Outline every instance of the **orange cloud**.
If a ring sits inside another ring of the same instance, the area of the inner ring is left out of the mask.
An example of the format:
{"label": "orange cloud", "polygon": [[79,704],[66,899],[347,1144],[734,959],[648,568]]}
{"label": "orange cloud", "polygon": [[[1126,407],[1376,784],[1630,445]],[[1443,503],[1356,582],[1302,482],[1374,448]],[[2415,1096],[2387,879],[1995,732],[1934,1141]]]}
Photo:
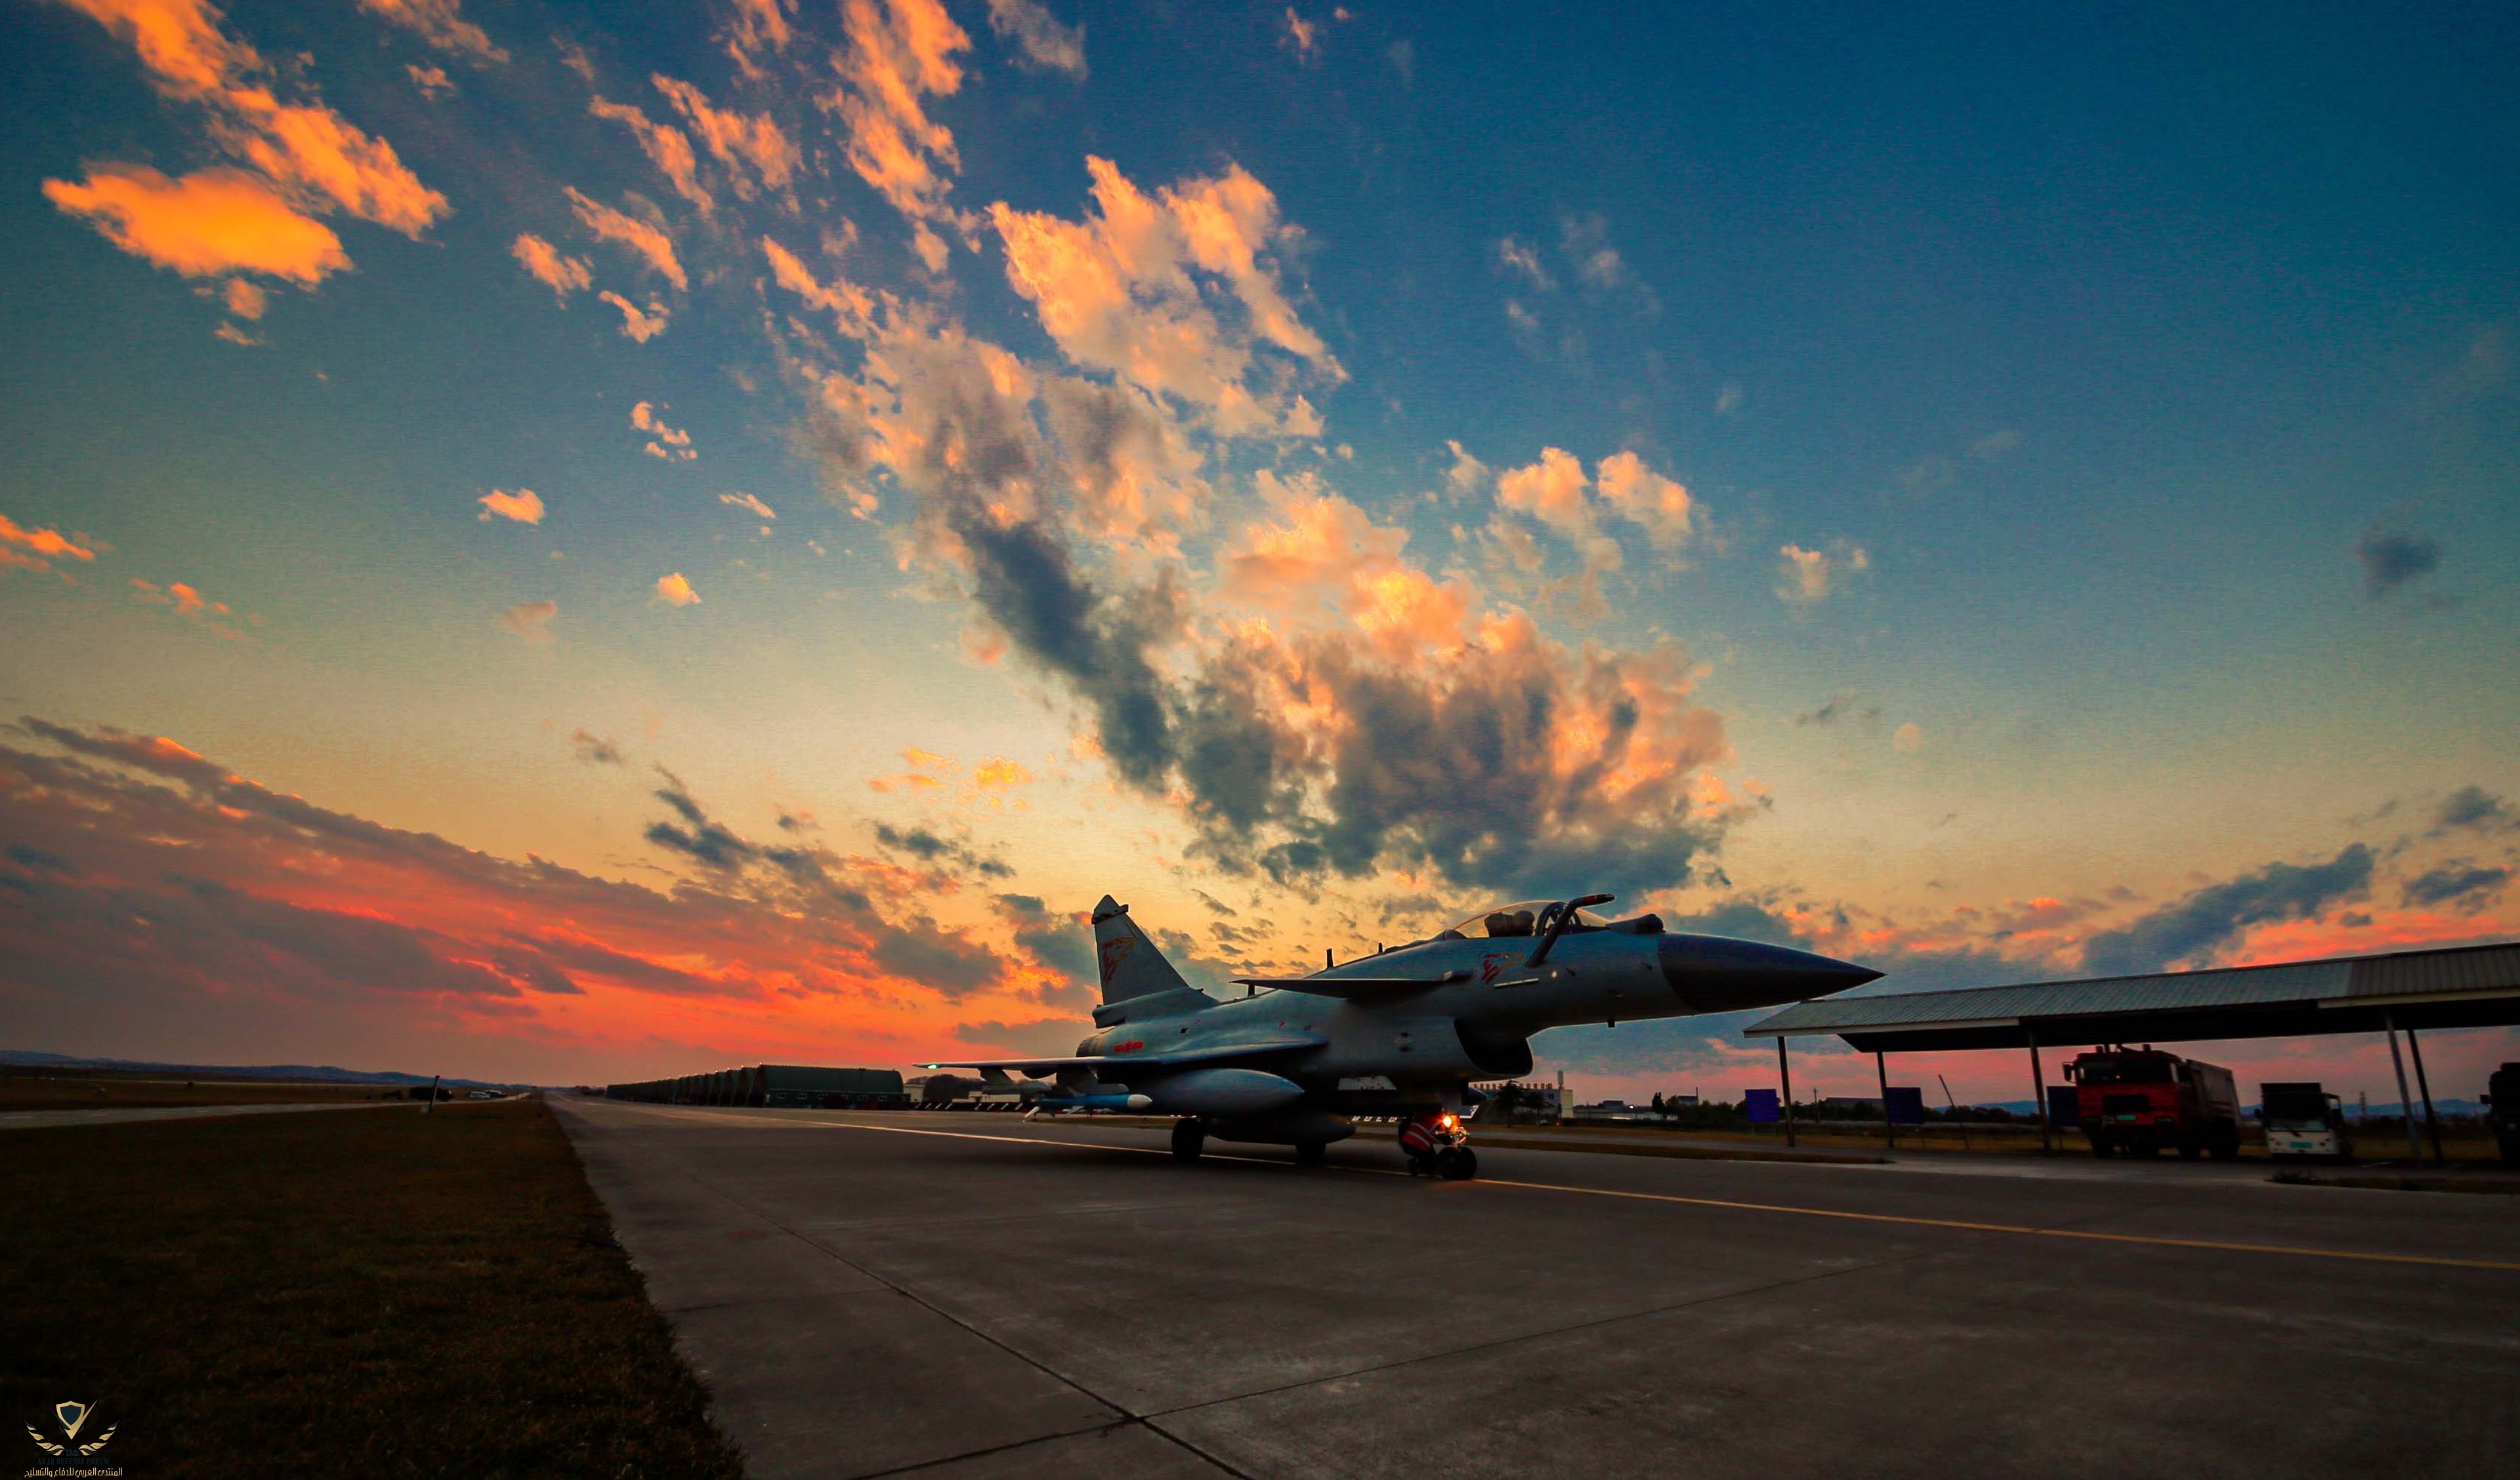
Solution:
{"label": "orange cloud", "polygon": [[173,582],[162,587],[143,579],[133,578],[130,582],[137,600],[145,604],[169,606],[180,616],[200,621],[221,637],[242,640],[243,634],[224,620],[234,614],[228,604],[210,600],[187,583]]}
{"label": "orange cloud", "polygon": [[693,84],[660,74],[652,74],[652,84],[673,104],[719,163],[730,171],[739,195],[749,198],[752,188],[743,171],[748,169],[768,190],[788,192],[802,161],[799,151],[769,114],[746,114],[713,108],[704,94]]}
{"label": "orange cloud", "polygon": [[625,318],[621,334],[643,344],[665,331],[669,316],[664,304],[652,299],[645,310],[617,293],[606,290],[598,294],[599,299],[618,309]]}
{"label": "orange cloud", "polygon": [[564,306],[569,292],[588,289],[592,283],[591,268],[584,260],[563,255],[548,242],[532,234],[520,234],[512,245],[512,253],[530,275],[552,289]]}
{"label": "orange cloud", "polygon": [[979,789],[1002,789],[1026,785],[1034,780],[1032,773],[1015,761],[1004,758],[994,758],[981,762],[974,774],[973,783]]}
{"label": "orange cloud", "polygon": [[922,97],[950,95],[959,89],[962,73],[953,56],[970,48],[969,38],[935,0],[842,0],[842,16],[847,44],[832,60],[842,83],[826,101],[840,116],[849,136],[845,156],[852,169],[916,225],[918,249],[930,271],[942,271],[947,249],[929,223],[955,219],[943,201],[960,160],[950,131],[925,116]]}
{"label": "orange cloud", "polygon": [[658,578],[653,587],[655,600],[677,606],[686,606],[699,603],[700,599],[688,580],[679,572],[673,572]]}
{"label": "orange cloud", "polygon": [[688,431],[667,426],[657,417],[652,404],[643,400],[634,405],[630,423],[634,428],[650,433],[653,439],[647,442],[643,450],[649,455],[669,461],[691,461],[697,458]]}
{"label": "orange cloud", "polygon": [[285,196],[260,177],[231,168],[212,167],[174,180],[146,165],[105,164],[92,167],[84,184],[48,179],[43,186],[46,197],[65,212],[85,218],[120,249],[187,276],[208,276],[243,271],[257,272],[308,286],[351,265],[337,236],[319,221],[299,212]]}
{"label": "orange cloud", "polygon": [[[1239,166],[1146,195],[1106,159],[1088,157],[1095,210],[1080,223],[994,203],[988,214],[1007,251],[1009,283],[1036,306],[1042,326],[1073,363],[1112,373],[1132,384],[1202,409],[1220,431],[1318,433],[1319,420],[1307,401],[1273,389],[1257,393],[1248,385],[1255,344],[1272,344],[1333,381],[1344,375],[1314,333],[1293,313],[1263,252],[1295,235],[1280,222],[1274,195]],[[1224,290],[1218,296],[1239,308],[1238,323],[1221,320],[1193,269]]]}
{"label": "orange cloud", "polygon": [[154,75],[160,90],[177,97],[198,98],[217,92],[232,75],[261,69],[262,60],[248,45],[228,36],[219,28],[219,12],[204,0],[61,0],[65,4],[92,18],[135,49],[144,67]]}
{"label": "orange cloud", "polygon": [[698,161],[689,137],[674,126],[654,122],[635,106],[610,103],[599,94],[590,101],[589,112],[597,117],[628,125],[652,163],[666,177],[677,193],[697,205],[703,214],[714,212],[714,200],[698,180]]}
{"label": "orange cloud", "polygon": [[1584,495],[1589,484],[1579,460],[1559,448],[1547,447],[1539,463],[1500,473],[1497,481],[1499,504],[1531,516],[1572,537],[1590,534],[1593,525]]}
{"label": "orange cloud", "polygon": [[280,105],[268,90],[251,88],[229,92],[227,102],[249,120],[254,131],[222,129],[230,148],[285,186],[294,187],[301,197],[328,199],[351,214],[414,237],[448,210],[445,196],[425,186],[401,161],[389,142],[370,136],[328,108]]}
{"label": "orange cloud", "polygon": [[788,18],[788,0],[735,0],[730,9],[726,45],[727,53],[748,78],[764,75],[757,62],[762,54],[786,49],[791,33]]}
{"label": "orange cloud", "polygon": [[225,34],[218,12],[201,0],[64,0],[132,45],[163,93],[209,107],[211,138],[223,148],[258,167],[298,210],[345,209],[355,216],[415,236],[448,208],[444,197],[425,186],[400,160],[390,144],[368,134],[321,105],[283,105],[269,87],[248,80],[270,69],[253,48]]}
{"label": "orange cloud", "polygon": [[571,186],[564,190],[580,222],[598,239],[617,243],[639,256],[680,290],[688,290],[688,280],[668,234],[660,227],[591,200]]}
{"label": "orange cloud", "polygon": [[874,298],[865,289],[839,278],[830,288],[819,282],[802,261],[775,241],[765,236],[760,242],[777,285],[804,298],[810,305],[834,314],[840,333],[856,338],[868,338],[873,333]]}
{"label": "orange cloud", "polygon": [[509,53],[494,45],[483,30],[461,16],[459,0],[359,0],[360,9],[417,33],[430,45],[441,50],[466,54],[485,63],[506,63]]}
{"label": "orange cloud", "polygon": [[264,291],[249,280],[239,278],[225,283],[222,299],[229,312],[240,318],[250,321],[259,319],[266,310],[268,299]]}
{"label": "orange cloud", "polygon": [[513,493],[496,489],[478,499],[483,512],[478,517],[485,522],[495,516],[529,525],[538,525],[545,516],[545,505],[533,490],[521,488]]}
{"label": "orange cloud", "polygon": [[1601,460],[1597,466],[1597,489],[1615,514],[1642,527],[1657,548],[1674,549],[1686,543],[1692,531],[1693,501],[1684,484],[1655,472],[1634,452],[1623,452]]}
{"label": "orange cloud", "polygon": [[722,493],[717,497],[722,504],[744,510],[756,517],[765,520],[777,520],[777,515],[764,501],[749,493]]}
{"label": "orange cloud", "polygon": [[41,572],[52,570],[51,561],[65,559],[87,562],[95,561],[95,550],[52,529],[30,529],[20,525],[4,515],[0,515],[0,569],[24,568]]}

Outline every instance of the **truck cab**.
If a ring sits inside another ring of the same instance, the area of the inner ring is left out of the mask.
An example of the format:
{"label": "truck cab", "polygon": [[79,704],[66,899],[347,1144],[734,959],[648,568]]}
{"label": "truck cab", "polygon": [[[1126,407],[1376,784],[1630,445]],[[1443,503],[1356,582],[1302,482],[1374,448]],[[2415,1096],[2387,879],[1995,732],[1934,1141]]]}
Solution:
{"label": "truck cab", "polygon": [[2170,1147],[2190,1160],[2209,1152],[2218,1159],[2236,1158],[2239,1146],[2239,1121],[2235,1085],[2229,1069],[2143,1046],[2139,1049],[2118,1045],[2095,1047],[2065,1065],[2066,1079],[2076,1087],[2078,1117],[2095,1155],[2106,1157],[2123,1148],[2131,1155],[2153,1156]]}
{"label": "truck cab", "polygon": [[2497,1140],[2499,1158],[2504,1165],[2520,1165],[2520,1062],[2505,1062],[2490,1076],[2488,1091],[2483,1098]]}
{"label": "truck cab", "polygon": [[2326,1092],[2317,1082],[2272,1083],[2262,1084],[2262,1118],[2270,1156],[2280,1159],[2324,1159],[2340,1161],[2351,1159],[2352,1149],[2340,1097]]}

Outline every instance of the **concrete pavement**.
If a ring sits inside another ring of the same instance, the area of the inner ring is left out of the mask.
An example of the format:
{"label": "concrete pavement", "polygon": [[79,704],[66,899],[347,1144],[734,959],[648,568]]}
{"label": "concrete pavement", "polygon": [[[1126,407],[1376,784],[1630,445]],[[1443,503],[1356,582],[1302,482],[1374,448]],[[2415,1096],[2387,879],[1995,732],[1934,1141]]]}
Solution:
{"label": "concrete pavement", "polygon": [[2112,1476],[2165,1466],[2184,1475],[2407,1476],[2520,1471],[2520,1209],[2509,1199],[2276,1187],[2262,1182],[1883,1175],[1880,1169],[1486,1149],[1478,1183],[1411,1181],[1381,1139],[1332,1146],[1330,1167],[1305,1171],[1267,1147],[1176,1166],[1153,1131],[963,1117],[632,1106],[553,1097],[617,1229],[757,1476],[1269,1475]]}

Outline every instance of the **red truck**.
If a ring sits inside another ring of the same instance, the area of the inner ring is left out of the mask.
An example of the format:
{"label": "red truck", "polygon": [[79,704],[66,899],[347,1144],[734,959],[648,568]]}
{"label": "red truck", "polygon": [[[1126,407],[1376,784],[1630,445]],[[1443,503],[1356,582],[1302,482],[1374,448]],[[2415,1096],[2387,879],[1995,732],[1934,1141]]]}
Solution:
{"label": "red truck", "polygon": [[2190,1160],[2208,1152],[2218,1159],[2236,1158],[2239,1148],[2239,1110],[2233,1077],[2229,1069],[2144,1047],[2138,1050],[2119,1045],[2096,1047],[2064,1066],[2067,1079],[2077,1087],[2077,1116],[2095,1155],[2106,1157],[2122,1147],[2131,1155],[2152,1156],[2169,1146]]}

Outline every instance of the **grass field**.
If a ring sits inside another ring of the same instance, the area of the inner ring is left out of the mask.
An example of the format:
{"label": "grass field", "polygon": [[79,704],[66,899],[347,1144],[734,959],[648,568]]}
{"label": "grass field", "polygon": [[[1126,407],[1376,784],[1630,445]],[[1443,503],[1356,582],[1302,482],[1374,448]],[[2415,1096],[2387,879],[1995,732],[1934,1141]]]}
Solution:
{"label": "grass field", "polygon": [[[236,1117],[7,1132],[0,1167],[0,1413],[21,1463],[117,1465],[132,1476],[591,1477],[737,1477],[740,1457],[705,1416],[705,1392],[679,1359],[549,1108],[531,1099],[413,1111]],[[91,1458],[46,1456],[24,1435],[65,1400],[96,1406],[79,1438],[115,1427],[108,1448]]]}
{"label": "grass field", "polygon": [[0,1076],[0,1112],[98,1108],[173,1107],[206,1105],[354,1101],[408,1098],[399,1086],[313,1083],[106,1074],[76,1075],[20,1073]]}

